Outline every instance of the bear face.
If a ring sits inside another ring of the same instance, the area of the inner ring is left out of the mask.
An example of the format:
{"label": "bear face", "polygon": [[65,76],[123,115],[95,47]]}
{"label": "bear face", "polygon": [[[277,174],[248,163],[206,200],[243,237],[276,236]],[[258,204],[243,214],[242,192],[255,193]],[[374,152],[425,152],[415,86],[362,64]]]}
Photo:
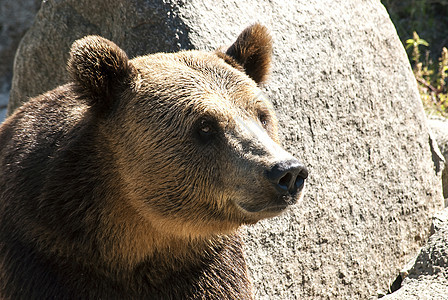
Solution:
{"label": "bear face", "polygon": [[272,105],[263,95],[257,84],[264,80],[269,69],[271,50],[271,40],[264,27],[255,25],[245,30],[226,53],[207,53],[200,51],[187,51],[170,54],[155,54],[128,60],[125,53],[114,44],[101,38],[92,36],[77,41],[72,49],[69,69],[72,77],[95,102],[100,112],[98,125],[108,137],[107,131],[115,133],[108,148],[113,149],[116,167],[133,207],[159,231],[164,233],[191,237],[228,233],[242,224],[256,222],[261,219],[277,215],[300,196],[307,170],[278,144],[277,122]]}

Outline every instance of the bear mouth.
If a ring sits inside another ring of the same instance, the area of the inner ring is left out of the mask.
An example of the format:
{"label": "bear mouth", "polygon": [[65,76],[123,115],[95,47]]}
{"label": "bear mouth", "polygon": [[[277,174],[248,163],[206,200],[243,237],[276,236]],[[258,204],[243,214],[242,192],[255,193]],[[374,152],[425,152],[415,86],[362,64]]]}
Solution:
{"label": "bear mouth", "polygon": [[282,204],[266,206],[263,207],[251,205],[239,204],[239,205],[245,212],[252,213],[271,212],[279,212],[279,213],[283,211],[290,206],[287,204]]}
{"label": "bear mouth", "polygon": [[301,192],[290,195],[285,195],[269,199],[270,200],[246,201],[234,201],[235,203],[243,213],[253,215],[258,215],[260,219],[265,218],[272,217],[280,214],[293,205],[297,202],[301,195]]}

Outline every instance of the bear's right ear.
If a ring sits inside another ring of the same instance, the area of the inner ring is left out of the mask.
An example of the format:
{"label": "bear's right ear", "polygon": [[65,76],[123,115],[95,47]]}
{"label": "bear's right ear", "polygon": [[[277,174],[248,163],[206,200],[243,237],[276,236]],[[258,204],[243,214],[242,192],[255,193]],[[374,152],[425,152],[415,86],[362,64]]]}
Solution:
{"label": "bear's right ear", "polygon": [[110,106],[117,95],[129,81],[133,72],[133,68],[125,52],[114,43],[104,38],[97,36],[87,36],[74,42],[71,49],[67,67],[71,79],[75,82],[91,97],[92,105],[100,106],[103,108]]}
{"label": "bear's right ear", "polygon": [[240,34],[235,42],[227,50],[225,54],[230,57],[241,66],[242,66],[246,74],[250,77],[257,83],[263,83],[267,78],[270,71],[272,54],[272,39],[266,27],[257,23],[248,27]]}

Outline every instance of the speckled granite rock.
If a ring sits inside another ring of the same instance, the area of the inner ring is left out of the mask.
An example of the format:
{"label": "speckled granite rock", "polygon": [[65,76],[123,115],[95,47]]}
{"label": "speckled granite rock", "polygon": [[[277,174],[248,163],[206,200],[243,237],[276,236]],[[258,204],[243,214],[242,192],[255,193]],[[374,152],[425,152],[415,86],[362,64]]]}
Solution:
{"label": "speckled granite rock", "polygon": [[442,173],[442,177],[443,195],[445,199],[445,206],[448,206],[448,167],[447,169],[448,163],[448,120],[441,117],[431,116],[428,120],[429,126],[432,132],[437,145],[444,160],[441,164]]}
{"label": "speckled granite rock", "polygon": [[11,87],[11,83],[14,57],[16,50],[21,39],[32,23],[35,15],[40,6],[41,0],[2,0],[0,3],[0,123],[4,120],[6,113],[6,107],[9,97],[9,91]]}
{"label": "speckled granite rock", "polygon": [[448,299],[448,208],[436,214],[433,220],[433,229],[434,233],[429,239],[426,245],[420,251],[413,264],[402,273],[403,281],[400,288],[393,293],[383,298],[384,300],[403,299],[409,300],[426,299]]}

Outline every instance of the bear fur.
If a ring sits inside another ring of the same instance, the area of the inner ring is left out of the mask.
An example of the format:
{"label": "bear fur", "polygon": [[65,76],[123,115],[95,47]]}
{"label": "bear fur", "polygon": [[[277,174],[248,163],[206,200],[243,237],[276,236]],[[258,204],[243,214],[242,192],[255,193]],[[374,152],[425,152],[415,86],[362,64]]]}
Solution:
{"label": "bear fur", "polygon": [[[0,299],[252,299],[253,295],[237,227],[277,215],[300,197],[307,170],[278,145],[277,121],[270,103],[263,97],[258,86],[268,75],[272,50],[271,39],[265,27],[256,24],[247,28],[227,50],[213,52],[191,51],[155,54],[129,59],[124,51],[110,41],[97,36],[89,36],[74,42],[67,67],[72,81],[29,101],[5,121],[0,128]],[[295,164],[294,174],[283,169]]]}

